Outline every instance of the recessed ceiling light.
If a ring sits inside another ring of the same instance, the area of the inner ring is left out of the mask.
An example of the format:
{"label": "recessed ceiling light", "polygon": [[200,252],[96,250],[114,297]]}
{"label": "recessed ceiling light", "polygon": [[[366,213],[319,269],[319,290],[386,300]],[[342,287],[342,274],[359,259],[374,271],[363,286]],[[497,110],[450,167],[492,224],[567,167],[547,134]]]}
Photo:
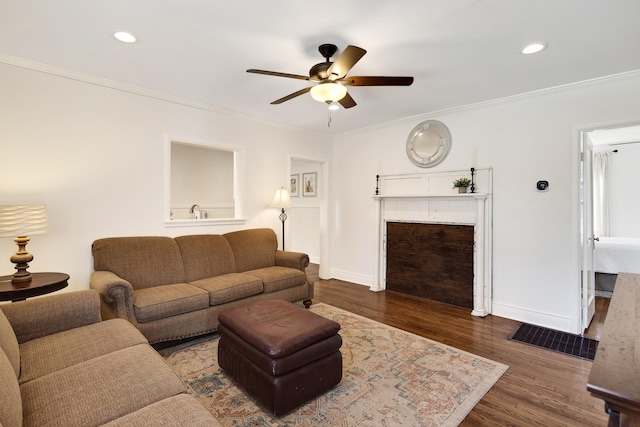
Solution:
{"label": "recessed ceiling light", "polygon": [[521,50],[521,53],[526,55],[530,54],[534,54],[540,52],[545,49],[549,46],[545,43],[537,42],[528,45]]}
{"label": "recessed ceiling light", "polygon": [[127,32],[123,31],[117,31],[112,35],[118,40],[125,43],[135,43],[137,40],[135,36]]}

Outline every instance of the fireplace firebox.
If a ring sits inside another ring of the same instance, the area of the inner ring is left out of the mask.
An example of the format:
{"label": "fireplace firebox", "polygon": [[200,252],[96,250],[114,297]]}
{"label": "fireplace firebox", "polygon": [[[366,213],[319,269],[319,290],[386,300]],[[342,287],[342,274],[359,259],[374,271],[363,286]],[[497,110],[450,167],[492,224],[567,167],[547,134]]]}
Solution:
{"label": "fireplace firebox", "polygon": [[466,225],[434,224],[397,222],[387,222],[386,289],[462,307],[473,309],[473,289],[474,227]]}

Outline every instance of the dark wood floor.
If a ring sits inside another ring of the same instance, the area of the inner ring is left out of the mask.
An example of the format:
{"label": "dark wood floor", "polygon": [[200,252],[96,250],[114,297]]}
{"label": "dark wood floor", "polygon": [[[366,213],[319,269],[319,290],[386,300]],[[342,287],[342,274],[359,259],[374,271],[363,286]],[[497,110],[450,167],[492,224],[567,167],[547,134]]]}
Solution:
{"label": "dark wood floor", "polygon": [[[592,362],[513,341],[508,338],[521,326],[519,322],[490,315],[484,318],[470,316],[470,310],[389,291],[371,292],[368,287],[332,279],[316,282],[314,303],[322,302],[469,352],[509,365],[509,369],[476,406],[461,425],[472,426],[606,426],[608,418],[604,412],[602,401],[594,398],[585,390]],[[597,298],[597,313],[591,326],[585,335],[592,338],[598,339],[609,300]]]}

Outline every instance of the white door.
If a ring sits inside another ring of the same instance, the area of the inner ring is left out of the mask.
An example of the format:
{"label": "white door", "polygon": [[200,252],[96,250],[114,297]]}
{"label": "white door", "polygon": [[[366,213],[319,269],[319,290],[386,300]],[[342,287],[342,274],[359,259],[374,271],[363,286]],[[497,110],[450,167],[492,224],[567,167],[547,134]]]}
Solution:
{"label": "white door", "polygon": [[582,247],[582,273],[581,304],[582,330],[587,329],[595,313],[595,296],[594,245],[593,218],[593,178],[592,174],[593,162],[593,144],[589,136],[589,132],[581,131],[581,138],[582,173],[581,180],[582,189],[581,194],[582,210],[581,214],[582,230],[582,237],[581,241]]}

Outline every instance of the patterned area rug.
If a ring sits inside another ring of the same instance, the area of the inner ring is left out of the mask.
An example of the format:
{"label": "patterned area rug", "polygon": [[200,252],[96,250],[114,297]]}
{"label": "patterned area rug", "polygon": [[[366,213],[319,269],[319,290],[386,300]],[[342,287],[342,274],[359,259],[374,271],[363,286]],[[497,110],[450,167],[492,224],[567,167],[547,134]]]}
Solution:
{"label": "patterned area rug", "polygon": [[226,426],[339,426],[377,427],[384,426],[457,426],[508,368],[508,366],[405,332],[325,304],[312,305],[312,311],[341,324],[343,364],[343,379],[336,387],[281,418],[275,418],[260,407],[227,377],[217,364],[217,336],[159,351],[166,360],[186,383],[190,393],[194,395]]}

